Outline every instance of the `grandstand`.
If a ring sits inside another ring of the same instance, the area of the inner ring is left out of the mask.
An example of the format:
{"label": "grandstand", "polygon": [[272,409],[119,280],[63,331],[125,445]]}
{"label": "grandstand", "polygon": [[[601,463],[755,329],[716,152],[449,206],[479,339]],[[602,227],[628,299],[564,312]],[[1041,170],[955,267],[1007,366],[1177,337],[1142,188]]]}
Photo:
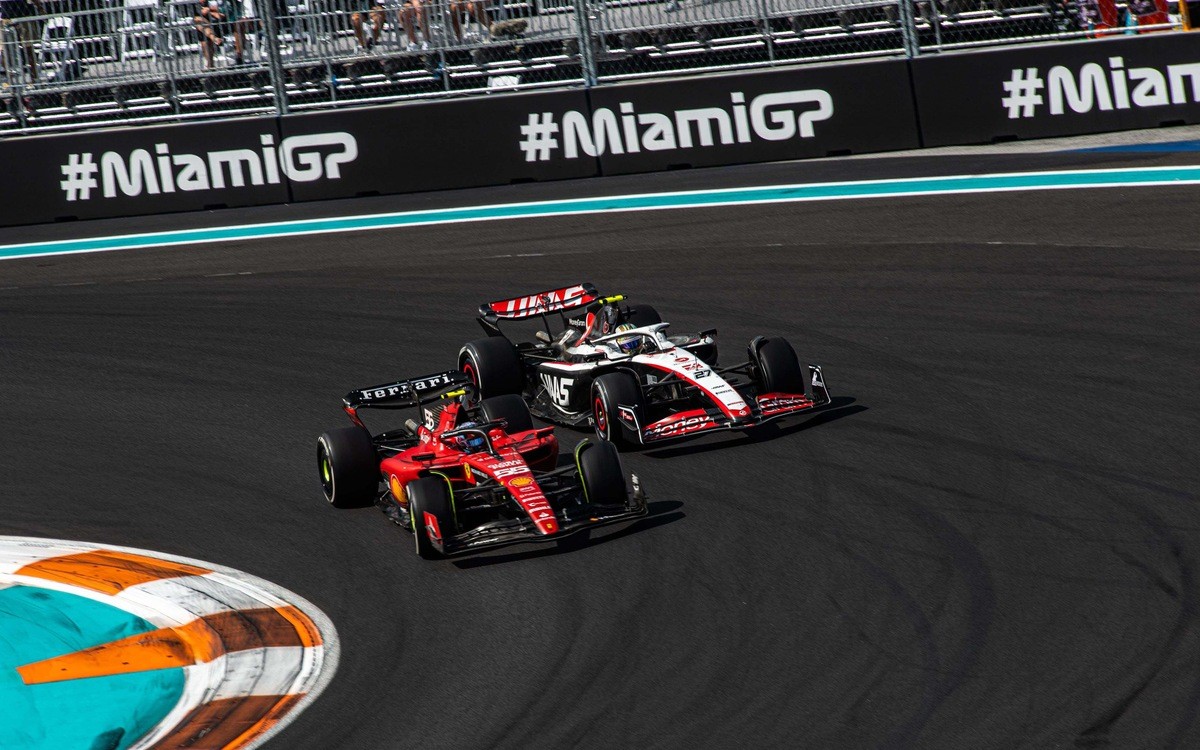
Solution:
{"label": "grandstand", "polygon": [[413,50],[407,38],[405,0],[383,0],[380,41],[368,49],[358,44],[351,19],[355,11],[367,12],[368,3],[355,0],[238,0],[245,54],[236,57],[232,27],[208,64],[196,22],[199,3],[167,0],[4,0],[0,63],[0,136],[60,131],[131,122],[167,122],[250,114],[275,114],[349,105],[522,89],[592,85],[693,72],[802,64],[860,58],[918,56],[958,49],[1175,29],[1187,25],[1178,15],[1139,19],[1118,2],[1116,24],[1090,11],[1096,0],[896,0],[493,0],[486,4],[487,25],[468,15],[455,19],[463,4],[432,0],[422,3],[416,35],[421,43]]}

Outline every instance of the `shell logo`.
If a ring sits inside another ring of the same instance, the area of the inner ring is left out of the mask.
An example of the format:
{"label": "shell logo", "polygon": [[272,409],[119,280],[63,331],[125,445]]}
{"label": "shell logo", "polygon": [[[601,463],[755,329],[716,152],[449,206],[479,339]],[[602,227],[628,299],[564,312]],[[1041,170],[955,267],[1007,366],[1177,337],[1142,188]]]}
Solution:
{"label": "shell logo", "polygon": [[529,485],[533,482],[533,478],[526,476],[514,478],[509,484],[513,487],[523,487]]}
{"label": "shell logo", "polygon": [[402,505],[407,506],[407,498],[402,484],[396,475],[391,475],[389,481],[389,488],[396,501]]}

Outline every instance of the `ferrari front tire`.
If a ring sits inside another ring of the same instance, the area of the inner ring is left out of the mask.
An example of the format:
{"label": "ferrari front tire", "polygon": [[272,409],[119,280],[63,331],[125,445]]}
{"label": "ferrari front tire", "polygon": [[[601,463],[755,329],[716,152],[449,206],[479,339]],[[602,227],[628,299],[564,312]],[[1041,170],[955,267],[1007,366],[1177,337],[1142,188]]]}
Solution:
{"label": "ferrari front tire", "polygon": [[405,488],[416,552],[422,559],[438,559],[444,556],[442,550],[446,536],[454,533],[454,522],[452,501],[448,484],[443,478],[432,476],[419,478],[408,483]]}
{"label": "ferrari front tire", "polygon": [[627,499],[627,490],[624,473],[618,452],[613,444],[601,441],[586,444],[579,452],[578,467],[586,498],[589,503],[609,506],[624,505]]}
{"label": "ferrari front tire", "polygon": [[317,457],[319,478],[325,498],[333,507],[341,508],[361,507],[372,503],[378,490],[380,476],[377,455],[369,433],[366,429],[356,426],[331,430],[322,434],[318,440]]}

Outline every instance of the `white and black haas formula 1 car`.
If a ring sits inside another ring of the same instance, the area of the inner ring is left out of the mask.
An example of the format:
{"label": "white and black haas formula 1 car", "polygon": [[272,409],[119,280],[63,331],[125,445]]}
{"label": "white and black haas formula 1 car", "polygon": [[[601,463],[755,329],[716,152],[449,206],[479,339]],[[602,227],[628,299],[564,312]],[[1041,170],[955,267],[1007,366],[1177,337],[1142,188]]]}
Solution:
{"label": "white and black haas formula 1 car", "polygon": [[[479,322],[489,336],[461,347],[458,364],[484,397],[521,393],[533,414],[548,421],[575,427],[593,425],[598,436],[621,447],[645,445],[717,430],[743,430],[786,416],[807,412],[831,403],[820,366],[801,363],[787,339],[758,337],[749,342],[747,362],[719,368],[715,329],[687,335],[668,335],[659,313],[650,305],[625,305],[623,295],[602,296],[588,283],[480,305]],[[500,331],[500,322],[528,320],[539,318],[543,329],[536,331],[533,341],[513,341]],[[551,319],[562,323],[553,331]]]}

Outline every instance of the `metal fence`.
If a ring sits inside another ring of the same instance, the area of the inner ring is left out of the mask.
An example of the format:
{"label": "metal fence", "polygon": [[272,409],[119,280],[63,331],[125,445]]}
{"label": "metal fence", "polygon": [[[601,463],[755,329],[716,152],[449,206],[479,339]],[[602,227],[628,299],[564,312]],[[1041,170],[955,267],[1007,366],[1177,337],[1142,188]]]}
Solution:
{"label": "metal fence", "polygon": [[65,130],[132,121],[168,121],[251,113],[282,113],[358,103],[505,90],[604,83],[671,74],[879,56],[913,56],[950,49],[1180,29],[1188,23],[1173,11],[1163,14],[1153,0],[1128,0],[1127,4],[1081,0],[523,0],[91,0],[0,0],[0,136],[31,130]]}

